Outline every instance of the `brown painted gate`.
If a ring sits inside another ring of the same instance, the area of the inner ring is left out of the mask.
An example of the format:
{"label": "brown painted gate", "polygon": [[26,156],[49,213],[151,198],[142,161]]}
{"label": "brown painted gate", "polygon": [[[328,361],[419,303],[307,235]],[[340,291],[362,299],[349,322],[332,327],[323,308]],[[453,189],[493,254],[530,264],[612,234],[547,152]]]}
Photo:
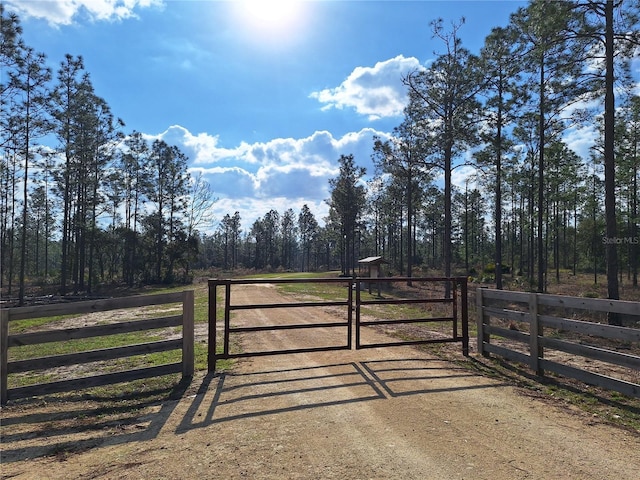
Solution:
{"label": "brown painted gate", "polygon": [[[209,279],[209,315],[208,370],[214,373],[217,360],[246,357],[337,350],[349,350],[353,348],[352,336],[355,328],[355,349],[451,342],[461,342],[463,355],[468,355],[469,343],[467,297],[467,277],[428,277],[344,278],[280,279]],[[340,300],[267,304],[231,304],[231,291],[233,286],[257,284],[320,284],[335,284],[343,288],[345,293],[344,299]],[[231,335],[252,332],[283,330],[320,329],[327,328],[344,329],[343,341],[338,344],[325,345],[321,343],[313,347],[253,352],[231,352]],[[232,311],[283,308],[316,308],[336,307],[344,309],[345,320],[327,323],[303,323],[283,325],[263,325],[235,327],[230,324]],[[384,343],[363,343],[361,332],[364,327],[398,324],[421,324],[450,323],[451,335],[425,339],[396,341]],[[407,304],[421,305],[434,304],[444,305],[448,311],[446,315],[415,318],[376,318],[372,320],[362,320],[362,307],[370,309],[385,305],[403,305]],[[392,286],[400,283],[409,284],[413,286],[439,286],[433,290],[423,289],[409,290],[410,298],[401,298]],[[222,320],[224,324],[222,331],[221,352],[216,349],[218,342],[218,289],[222,290]],[[362,293],[366,286],[370,292],[365,300]],[[372,287],[379,293],[375,296],[371,295]],[[430,292],[430,295],[421,295],[420,292]],[[433,292],[439,292],[434,297]]]}

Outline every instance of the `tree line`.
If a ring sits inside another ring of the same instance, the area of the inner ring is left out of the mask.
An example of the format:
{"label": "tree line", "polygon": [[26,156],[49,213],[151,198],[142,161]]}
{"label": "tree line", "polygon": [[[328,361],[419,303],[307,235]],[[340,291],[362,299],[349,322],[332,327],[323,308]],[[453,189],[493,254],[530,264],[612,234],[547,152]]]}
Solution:
{"label": "tree line", "polygon": [[[639,1],[560,1],[534,0],[514,13],[506,27],[493,28],[477,56],[464,47],[459,34],[464,21],[446,27],[440,19],[431,23],[433,36],[441,41],[442,51],[427,68],[409,72],[403,79],[409,99],[402,121],[389,140],[376,139],[372,154],[376,172],[367,184],[362,181],[366,172],[349,156],[340,157],[340,175],[331,181],[330,214],[314,238],[312,265],[340,265],[344,273],[353,272],[355,257],[384,254],[398,272],[411,276],[415,266],[439,269],[449,276],[455,271],[489,277],[501,289],[505,271],[519,276],[526,286],[544,292],[549,281],[559,281],[561,271],[592,272],[595,284],[599,274],[605,274],[609,298],[619,298],[619,283],[625,280],[637,288],[640,247],[638,204],[640,98],[631,71],[631,61],[638,56],[640,37],[638,30]],[[595,132],[596,142],[585,159],[569,148],[567,134],[581,127]],[[257,246],[263,239],[262,222],[272,226],[279,214],[271,212],[245,233],[247,242]],[[475,170],[462,187],[454,185],[455,170],[467,166]],[[273,263],[273,254],[267,254],[267,264],[288,266],[289,260]],[[257,254],[242,257],[266,265]]]}
{"label": "tree line", "polygon": [[29,283],[53,284],[62,295],[68,292],[91,292],[99,282],[120,282],[130,285],[187,280],[197,252],[197,229],[211,220],[208,211],[214,201],[209,186],[200,176],[193,178],[187,171],[188,159],[180,149],[161,140],[151,141],[138,132],[123,133],[124,122],[114,116],[107,102],[96,94],[82,58],[66,54],[55,73],[46,65],[46,57],[24,43],[19,17],[6,11],[0,3],[2,46],[0,64],[2,70],[0,122],[2,126],[0,137],[2,160],[0,164],[0,282],[6,296],[16,295],[22,304]]}
{"label": "tree line", "polygon": [[[23,298],[27,278],[55,284],[61,292],[90,291],[99,282],[141,283],[187,281],[193,268],[311,270],[340,268],[346,276],[355,272],[358,258],[382,254],[395,272],[411,277],[416,267],[485,277],[502,289],[504,273],[510,273],[540,292],[564,270],[606,275],[610,298],[618,298],[619,281],[637,284],[640,249],[638,206],[640,106],[630,66],[639,51],[638,0],[568,1],[535,0],[513,13],[507,26],[492,29],[478,55],[465,48],[460,37],[464,21],[447,26],[439,19],[431,23],[432,34],[441,41],[441,53],[425,68],[407,73],[402,79],[409,99],[402,120],[389,140],[375,139],[371,156],[376,170],[369,175],[350,154],[339,157],[339,174],[330,181],[329,215],[319,223],[306,204],[299,212],[272,210],[243,229],[239,212],[225,215],[211,234],[198,231],[213,220],[207,216],[214,199],[205,180],[188,175],[186,157],[178,148],[159,141],[148,142],[140,132],[123,133],[124,123],[113,116],[106,101],[97,96],[80,57],[66,56],[54,77],[44,58],[22,42],[19,18],[2,10],[2,81],[0,233],[3,287]],[[597,138],[588,158],[581,158],[567,144],[567,134],[579,127],[592,127]],[[453,179],[463,166],[475,171],[457,187]]]}

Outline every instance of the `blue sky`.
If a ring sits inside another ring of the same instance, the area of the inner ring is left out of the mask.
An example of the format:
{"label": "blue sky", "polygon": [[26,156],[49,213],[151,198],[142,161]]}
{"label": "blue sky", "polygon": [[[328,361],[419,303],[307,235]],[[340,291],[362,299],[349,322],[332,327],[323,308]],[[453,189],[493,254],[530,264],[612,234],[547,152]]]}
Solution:
{"label": "blue sky", "polygon": [[271,208],[281,212],[291,207],[297,213],[305,202],[320,220],[327,214],[328,179],[336,176],[339,155],[353,154],[357,163],[371,172],[372,135],[386,136],[401,122],[405,95],[400,76],[427,65],[444,46],[431,36],[429,22],[441,16],[447,26],[465,16],[466,22],[459,32],[464,45],[476,54],[492,27],[507,25],[510,14],[527,2],[505,0],[449,1],[337,1],[87,0],[4,0],[6,8],[20,14],[26,44],[46,54],[54,72],[66,53],[82,56],[97,93],[107,101],[116,116],[124,119],[126,134],[136,129],[150,138],[161,138],[180,147],[190,159],[190,169],[204,172],[218,200],[214,206],[216,219],[239,210],[245,231]]}

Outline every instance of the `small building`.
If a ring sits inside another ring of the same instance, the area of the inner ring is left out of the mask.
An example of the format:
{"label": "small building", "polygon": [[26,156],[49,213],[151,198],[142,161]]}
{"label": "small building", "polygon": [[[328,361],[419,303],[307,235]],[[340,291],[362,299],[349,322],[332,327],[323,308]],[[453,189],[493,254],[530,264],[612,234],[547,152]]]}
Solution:
{"label": "small building", "polygon": [[[384,264],[390,264],[381,256],[371,256],[373,257],[368,257],[358,260],[359,270],[360,276],[363,276],[371,278],[376,278],[383,277],[382,266]],[[366,268],[366,275],[362,275],[363,268]]]}
{"label": "small building", "polygon": [[[371,278],[380,278],[385,276],[382,268],[384,264],[388,264],[390,263],[381,256],[371,256],[373,257],[368,257],[358,260],[359,270],[359,276]],[[368,282],[368,290],[371,295],[371,289],[372,283],[376,283],[377,285],[378,295],[380,295],[380,282],[373,282]],[[363,274],[363,269],[366,269],[366,274]]]}

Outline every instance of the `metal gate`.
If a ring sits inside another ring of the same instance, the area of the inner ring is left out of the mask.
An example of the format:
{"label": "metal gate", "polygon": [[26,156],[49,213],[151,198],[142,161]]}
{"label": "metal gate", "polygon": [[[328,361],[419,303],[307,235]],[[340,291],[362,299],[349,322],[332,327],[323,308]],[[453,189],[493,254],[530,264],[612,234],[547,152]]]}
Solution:
{"label": "metal gate", "polygon": [[[283,279],[209,279],[209,308],[208,371],[215,372],[217,360],[246,357],[337,350],[349,350],[353,349],[354,312],[355,316],[355,349],[451,342],[461,342],[463,355],[467,356],[469,350],[467,277],[392,277],[374,278],[342,277],[337,278]],[[231,291],[233,286],[255,284],[338,284],[346,294],[342,300],[264,304],[231,304]],[[336,344],[253,352],[231,352],[231,335],[264,331],[318,329],[344,329],[343,341]],[[278,325],[232,326],[231,315],[233,311],[284,308],[322,308],[335,307],[344,309],[345,319],[341,321],[317,323],[301,323]],[[450,323],[451,335],[427,339],[394,341],[382,343],[363,343],[361,333],[363,328],[377,326],[399,324],[422,324],[427,323]],[[446,306],[449,311],[446,315],[404,318],[377,318],[373,320],[363,320],[363,308],[372,309],[384,305],[402,305],[406,304],[420,305],[439,304]],[[414,286],[439,285],[442,292],[438,295],[415,295],[421,290],[409,291],[411,298],[401,298],[392,285],[400,283]],[[217,351],[218,337],[218,288],[223,288],[222,303],[222,320],[224,324],[221,353]],[[367,289],[369,293],[368,298],[363,298],[362,292]],[[372,290],[376,290],[378,294],[372,296]]]}

